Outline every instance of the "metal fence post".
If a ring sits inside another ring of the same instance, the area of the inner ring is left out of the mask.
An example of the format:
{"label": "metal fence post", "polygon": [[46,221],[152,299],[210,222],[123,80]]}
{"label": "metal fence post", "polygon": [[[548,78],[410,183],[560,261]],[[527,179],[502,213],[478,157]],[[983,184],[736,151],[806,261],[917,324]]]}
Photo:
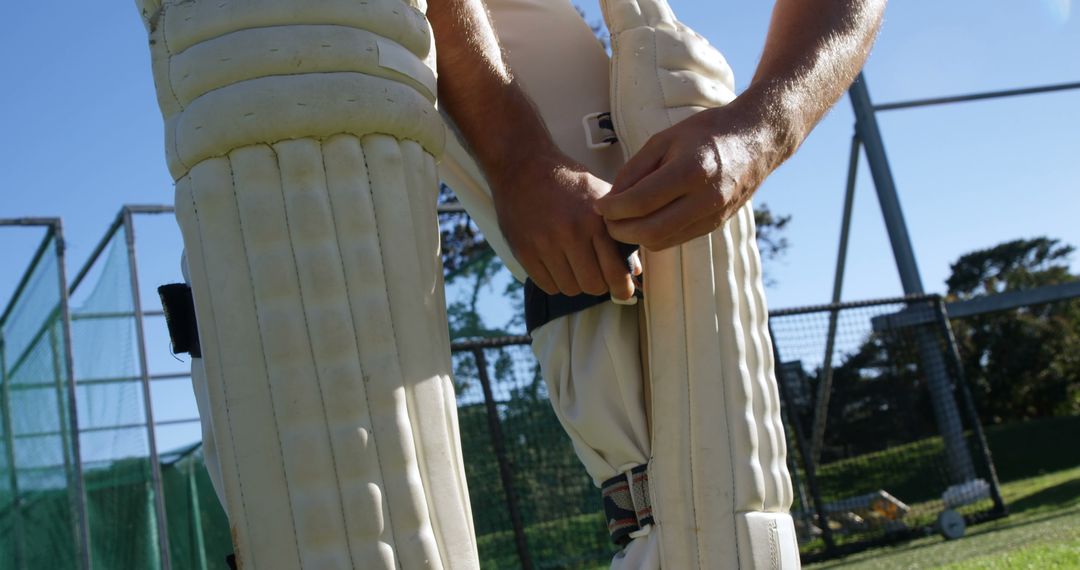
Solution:
{"label": "metal fence post", "polygon": [[22,521],[21,495],[19,490],[14,451],[14,443],[13,428],[11,419],[10,388],[6,374],[7,368],[5,346],[2,331],[0,331],[0,384],[2,399],[3,427],[5,436],[6,460],[8,464],[10,484],[12,495],[12,511],[14,516],[15,568],[20,570],[24,568],[23,556],[24,540],[24,532]]}
{"label": "metal fence post", "polygon": [[82,529],[80,507],[82,493],[80,486],[76,481],[77,477],[75,463],[79,463],[74,457],[73,440],[77,438],[77,433],[72,433],[69,422],[66,427],[64,421],[68,414],[65,404],[64,373],[59,351],[60,341],[57,336],[55,327],[51,323],[48,327],[48,334],[56,396],[57,416],[59,424],[58,433],[63,451],[63,463],[69,498],[69,508],[73,535],[77,556],[81,557],[83,549],[81,542]]}
{"label": "metal fence post", "polygon": [[161,570],[171,570],[171,565],[167,520],[159,455],[157,449],[149,373],[146,351],[143,319],[144,315],[141,303],[135,248],[134,228],[131,209],[124,207],[122,214],[126,244],[131,287],[140,372],[144,401],[151,467],[151,477],[155,498],[154,502]]}
{"label": "metal fence post", "polygon": [[517,552],[523,570],[533,570],[533,564],[528,551],[528,547],[516,491],[513,482],[513,473],[509,460],[494,398],[489,379],[486,360],[483,348],[476,348],[472,350],[475,359],[479,378],[484,395],[489,431],[499,467],[501,480],[514,533]]}
{"label": "metal fence post", "polygon": [[967,380],[955,336],[950,323],[944,301],[940,295],[934,298],[937,320],[947,345],[947,353],[952,365],[957,387],[970,422],[972,431],[978,445],[981,457],[985,465],[990,481],[991,496],[995,506],[996,514],[1003,516],[1009,513],[1000,492],[1000,484],[989,446]]}
{"label": "metal fence post", "polygon": [[75,479],[76,509],[79,527],[83,568],[88,570],[92,568],[92,548],[90,535],[85,484],[81,453],[80,432],[77,409],[77,396],[72,343],[72,323],[66,267],[66,245],[61,222],[58,218],[53,227],[57,259],[57,267],[60,295],[60,316],[68,396],[68,416],[71,439],[71,452],[75,468],[74,475]]}

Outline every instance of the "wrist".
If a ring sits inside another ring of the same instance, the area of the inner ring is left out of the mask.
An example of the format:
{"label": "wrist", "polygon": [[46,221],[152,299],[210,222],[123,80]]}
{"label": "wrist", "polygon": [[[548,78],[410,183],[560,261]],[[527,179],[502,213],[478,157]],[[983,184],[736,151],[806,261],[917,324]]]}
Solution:
{"label": "wrist", "polygon": [[[735,128],[757,143],[759,155],[767,162],[770,170],[777,167],[795,153],[808,133],[805,109],[798,96],[791,87],[776,82],[758,81],[753,84],[724,109],[731,108],[738,124]],[[730,126],[731,117],[725,119]]]}

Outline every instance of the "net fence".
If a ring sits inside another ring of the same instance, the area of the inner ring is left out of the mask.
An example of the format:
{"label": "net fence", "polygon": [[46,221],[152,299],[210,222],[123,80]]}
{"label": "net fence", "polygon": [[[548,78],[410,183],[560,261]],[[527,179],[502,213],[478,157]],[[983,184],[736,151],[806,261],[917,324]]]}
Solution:
{"label": "net fence", "polygon": [[[996,404],[1004,383],[994,362],[1029,361],[1031,370],[1009,370],[1029,386],[1055,372],[1058,356],[1071,354],[1060,317],[1077,313],[1077,300],[950,322],[938,297],[919,297],[774,311],[771,319],[796,498],[793,510],[804,560],[835,556],[876,545],[944,530],[951,511],[969,525],[1003,513],[989,449],[1020,431],[982,431],[976,410],[991,424],[1007,413]],[[61,308],[60,261],[48,237],[0,324],[3,383],[0,432],[0,566],[6,568],[79,568],[81,523],[86,526],[92,568],[220,568],[232,548],[227,520],[207,476],[198,440],[166,446],[156,462],[151,442],[162,438],[151,429],[179,425],[195,410],[169,408],[172,392],[190,391],[185,362],[176,362],[172,373],[154,375],[140,364],[140,341],[154,345],[150,360],[168,350],[159,313],[141,312],[148,331],[140,336],[129,225],[117,223],[76,282],[70,318],[72,359],[79,429],[73,438]],[[600,498],[557,420],[526,336],[455,342],[453,360],[463,452],[483,568],[597,568],[606,566],[615,550],[607,534]],[[1024,424],[1023,438],[1049,441],[1080,423]],[[1030,328],[1031,344],[981,342],[992,331]],[[1007,470],[1031,463],[1030,445],[1001,444],[1010,453]],[[1048,390],[1024,409],[1037,410],[1056,393]],[[81,473],[86,493],[77,491]]]}
{"label": "net fence", "polygon": [[49,228],[0,320],[0,452],[0,560],[4,568],[78,568],[84,565],[85,531],[77,446],[71,405],[71,381],[66,312],[66,285],[62,271],[62,240],[58,224]]}
{"label": "net fence", "polygon": [[106,236],[100,255],[92,259],[73,296],[72,339],[77,386],[77,397],[83,468],[87,480],[86,493],[93,568],[161,568],[161,560],[153,480],[145,397],[139,364],[130,267],[127,245],[127,228],[121,225]]}
{"label": "net fence", "polygon": [[948,532],[958,515],[967,525],[1004,512],[991,457],[952,340],[952,331],[939,297],[926,297],[824,306],[775,312],[770,321],[779,362],[777,376],[782,389],[797,500],[792,509],[802,550],[808,560],[936,532]]}
{"label": "net fence", "polygon": [[599,493],[577,458],[549,402],[546,386],[525,336],[454,344],[453,358],[462,444],[482,568],[591,568],[611,557],[615,550],[609,538]]}

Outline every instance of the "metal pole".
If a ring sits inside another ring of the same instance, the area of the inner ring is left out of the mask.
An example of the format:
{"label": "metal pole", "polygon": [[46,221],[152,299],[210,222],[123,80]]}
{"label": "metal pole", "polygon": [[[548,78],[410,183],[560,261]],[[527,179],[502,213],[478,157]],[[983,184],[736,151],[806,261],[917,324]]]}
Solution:
{"label": "metal pole", "polygon": [[[838,310],[834,307],[830,312],[828,331],[823,367],[823,374],[815,400],[815,410],[813,418],[810,462],[819,464],[827,418],[828,404],[831,395],[832,373],[832,364],[838,316]],[[858,135],[854,135],[852,139],[842,218],[841,234],[837,259],[831,303],[835,305],[840,302],[845,269],[854,197],[861,145]]]}
{"label": "metal pole", "polygon": [[[862,142],[879,200],[905,295],[924,294],[923,286],[900,205],[895,184],[864,76],[861,72],[848,91],[856,117],[855,131]],[[930,329],[921,327],[915,330],[922,364],[927,377],[935,418],[943,439],[951,478],[954,483],[962,483],[974,477],[970,453],[964,440],[957,407],[945,368],[943,354]]]}
{"label": "metal pole", "polygon": [[877,193],[905,294],[923,294],[923,286],[900,205],[894,180],[867,87],[864,75],[860,73],[849,89],[849,94],[856,118],[855,130],[865,149],[867,159]]}
{"label": "metal pole", "polygon": [[63,460],[63,465],[69,498],[69,513],[76,558],[81,558],[82,547],[81,543],[81,518],[78,511],[79,499],[73,458],[72,435],[70,428],[65,430],[65,419],[67,415],[65,403],[65,392],[63,379],[65,375],[59,354],[60,348],[60,343],[54,326],[49,326],[49,341],[54,381],[52,385],[55,389],[59,429],[56,433],[60,438]]}
{"label": "metal pole", "polygon": [[22,520],[21,495],[19,489],[14,450],[13,425],[11,419],[10,388],[6,372],[6,358],[5,345],[2,334],[2,329],[0,329],[0,388],[2,388],[3,408],[3,427],[5,436],[6,458],[9,469],[10,484],[12,492],[12,511],[14,515],[15,568],[20,570],[24,569],[24,532]]}
{"label": "metal pole", "polygon": [[874,107],[875,111],[885,111],[946,104],[1034,94],[1076,89],[1080,89],[1080,82],[1067,83],[987,92],[924,99],[881,104]]}
{"label": "metal pole", "polygon": [[991,496],[995,506],[995,513],[1003,516],[1009,513],[1000,491],[1000,484],[989,446],[970,390],[952,327],[947,314],[947,310],[942,298],[938,296],[934,300],[936,310],[937,320],[947,345],[948,356],[952,364],[956,380],[967,415],[989,477]]}
{"label": "metal pole", "polygon": [[771,321],[768,326],[772,344],[778,386],[782,400],[789,411],[789,424],[794,432],[797,445],[802,458],[806,482],[809,487],[814,509],[825,546],[826,555],[831,556],[835,551],[836,547],[824,508],[824,502],[821,496],[816,473],[816,466],[809,456],[810,449],[802,430],[801,422],[782,373],[781,361],[776,337],[772,330]]}
{"label": "metal pole", "polygon": [[88,570],[92,568],[92,548],[90,537],[84,474],[81,457],[81,447],[77,408],[77,393],[75,380],[72,341],[70,302],[66,270],[66,248],[61,221],[57,219],[54,226],[54,232],[57,260],[60,297],[60,319],[62,331],[64,366],[66,370],[66,377],[68,401],[68,420],[71,437],[71,450],[74,467],[76,502],[76,512],[78,520],[83,568]]}
{"label": "metal pole", "polygon": [[515,538],[515,544],[521,565],[522,570],[533,570],[533,564],[529,553],[517,496],[513,482],[512,470],[508,457],[500,422],[488,376],[486,359],[482,348],[477,348],[472,350],[477,365],[478,375],[484,394],[489,430],[493,447],[499,466],[501,480],[507,503]]}
{"label": "metal pole", "polygon": [[150,457],[152,482],[155,498],[154,502],[158,536],[158,544],[162,570],[171,570],[171,563],[167,522],[160,463],[157,448],[151,396],[151,391],[145,343],[143,316],[137,270],[135,247],[134,228],[131,209],[125,207],[122,212],[129,267],[130,280],[135,318],[136,337],[143,392]]}

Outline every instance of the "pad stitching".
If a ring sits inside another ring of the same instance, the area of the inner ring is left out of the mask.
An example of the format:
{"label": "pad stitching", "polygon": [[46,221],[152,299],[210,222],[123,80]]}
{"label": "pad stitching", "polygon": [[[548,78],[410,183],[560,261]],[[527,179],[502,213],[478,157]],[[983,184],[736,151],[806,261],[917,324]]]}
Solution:
{"label": "pad stitching", "polygon": [[[228,382],[224,382],[223,374],[221,378],[222,389],[225,395],[225,405],[226,419],[228,426],[230,443],[232,448],[231,452],[236,475],[240,473],[239,462],[236,453],[237,448],[231,419],[231,410],[228,404]],[[199,217],[197,205],[195,199],[194,192],[190,192],[192,207],[196,225],[198,229],[200,256],[204,276],[208,274],[205,258],[205,249],[201,221]],[[241,507],[246,512],[246,504],[243,486],[243,478],[238,476],[236,478],[239,487]],[[215,347],[218,357],[218,366],[220,369],[223,359],[221,343],[217,342]],[[252,535],[247,516],[242,516],[248,537]],[[216,323],[212,299],[208,308],[211,314],[211,322]],[[254,564],[255,556],[252,552],[252,564]],[[211,290],[206,293],[212,296]]]}
{"label": "pad stitching", "polygon": [[179,99],[174,88],[171,75],[172,69],[172,61],[174,54],[169,46],[166,21],[166,13],[168,9],[168,4],[162,6],[161,13],[159,19],[162,23],[161,30],[161,37],[166,56],[166,69],[165,80],[171,96],[179,108],[180,112],[184,111],[185,105]]}
{"label": "pad stitching", "polygon": [[[241,236],[241,244],[244,254],[249,284],[252,292],[251,297],[257,326],[260,332],[259,340],[261,346],[263,343],[261,322],[257,308],[258,304],[255,292],[254,279],[252,273],[250,258],[244,234],[243,223],[236,187],[236,183],[231,154],[227,161],[233,188],[233,195],[238,215],[238,226]],[[264,346],[263,355],[267,388],[270,395],[271,411],[274,424],[275,435],[281,454],[281,466],[287,493],[289,494],[289,514],[295,528],[297,522],[292,506],[291,493],[284,456],[285,448],[281,438],[279,425],[276,413],[276,408],[270,378],[270,371],[271,367],[268,361]],[[294,542],[297,552],[299,568],[304,568],[298,536],[294,532]],[[280,175],[280,168],[275,154],[274,159]]]}
{"label": "pad stitching", "polygon": [[[217,35],[198,40],[172,55],[180,55],[197,46],[204,43],[216,41],[233,34],[253,30],[258,30],[272,28],[287,28],[295,26],[312,27],[337,27],[369,33],[376,36],[387,39],[401,46],[423,63],[424,55],[418,54],[405,44],[410,39],[403,37],[396,37],[388,36],[380,32],[352,25],[344,24],[337,22],[326,22],[316,23],[307,22],[303,23],[294,23],[267,25],[243,27],[227,31]],[[431,39],[429,33],[427,39],[429,44]]]}
{"label": "pad stitching", "polygon": [[[693,427],[691,417],[693,413],[693,405],[694,399],[692,391],[693,383],[687,382],[687,400],[689,412],[687,416],[687,433],[690,439],[689,452],[689,465],[688,474],[693,495],[693,499],[690,506],[696,526],[702,528],[697,512],[697,487],[694,475],[695,458],[694,451],[695,447]],[[686,244],[679,247],[681,271],[682,304],[685,308],[688,295],[686,288],[686,267],[684,259]],[[689,377],[691,370],[690,356],[688,347],[684,345],[683,352],[686,372]],[[697,552],[698,567],[702,568],[700,541],[695,535],[694,539]],[[689,327],[689,320],[684,318],[683,321],[684,337],[689,338],[691,334]],[[721,371],[721,382],[723,382],[723,375]]]}
{"label": "pad stitching", "polygon": [[[376,31],[353,25],[345,24],[338,22],[316,21],[306,21],[302,23],[295,22],[245,27],[226,31],[222,33],[193,41],[186,47],[178,52],[177,55],[181,54],[195,46],[209,41],[213,41],[240,31],[269,28],[300,26],[335,26],[359,30],[367,32],[384,37],[400,45],[422,61],[427,56],[418,54],[406,44],[415,41],[404,34],[399,34],[399,37],[388,36]],[[433,43],[432,34],[429,27],[425,34],[424,43],[429,46]],[[424,14],[412,7],[414,11],[418,13],[421,18],[427,18]]]}
{"label": "pad stitching", "polygon": [[[283,212],[285,220],[286,232],[289,238],[290,251],[292,255],[298,290],[300,294],[300,301],[311,359],[312,368],[319,394],[320,404],[322,412],[336,488],[338,492],[338,505],[340,509],[342,522],[347,540],[348,534],[348,526],[341,503],[341,487],[331,431],[326,411],[325,398],[320,374],[315,358],[314,344],[312,338],[312,331],[306,307],[304,292],[293,238],[289,221],[289,210],[285,193],[284,173],[281,169],[279,155],[276,148],[270,147],[278,164],[279,180],[283,203]],[[349,552],[350,561],[352,558],[351,549],[346,539],[346,547]],[[325,167],[321,154],[321,142],[320,145],[320,163]]]}
{"label": "pad stitching", "polygon": [[[436,544],[435,549],[444,567],[448,566],[446,556],[446,552],[440,541],[443,537],[443,533],[439,518],[439,511],[433,498],[429,482],[426,477],[432,468],[424,452],[427,442],[419,435],[412,438],[413,445],[416,455],[417,468],[421,476],[420,480],[424,495],[424,501],[428,514],[428,523]],[[409,196],[410,188],[409,176],[406,172],[404,140],[391,135],[397,151],[402,158],[401,167],[402,181],[405,186],[405,200],[408,216],[408,220],[398,220],[415,227],[412,216],[412,200]],[[416,399],[414,393],[407,388],[404,392],[407,412],[410,416],[410,425],[413,419],[412,414]],[[392,333],[395,339],[395,347],[402,346],[396,332],[392,326]],[[404,371],[400,351],[395,350],[399,365],[399,369]],[[394,306],[391,299],[392,290],[387,287],[387,295],[389,306]]]}
{"label": "pad stitching", "polygon": [[[367,401],[367,387],[364,381],[363,364],[360,357],[359,340],[356,326],[344,259],[340,246],[340,240],[334,215],[333,194],[330,190],[330,183],[327,171],[322,141],[316,141],[319,147],[320,158],[323,170],[328,204],[330,208],[330,220],[341,265],[343,284],[346,294],[345,300],[349,311],[350,320],[353,326],[353,335],[356,340],[358,369],[360,369],[360,381],[364,383],[364,389],[365,401]],[[352,534],[348,532],[348,521],[345,517],[344,508],[342,514],[345,525],[347,539]],[[339,477],[337,479],[339,490],[344,494]],[[347,540],[350,555],[352,559],[351,543]],[[377,444],[372,443],[378,457]],[[335,476],[337,477],[337,467],[335,458]],[[367,402],[367,406],[370,415],[370,404]],[[381,476],[381,461],[379,462]]]}
{"label": "pad stitching", "polygon": [[[380,254],[378,258],[380,273],[385,276],[385,269],[382,262],[382,255],[383,251],[377,209],[374,203],[374,192],[366,152],[363,147],[363,141],[357,137],[360,148],[360,153],[365,169],[365,174],[368,184],[368,193],[372,201],[372,206],[371,210],[374,223],[376,242]],[[397,338],[392,313],[389,319],[391,334],[395,340],[395,357],[400,372],[401,366],[401,358],[396,346]],[[386,527],[389,531],[390,536],[393,540],[395,547],[397,544],[397,538],[394,534],[394,528],[392,521],[391,509],[387,508],[385,512],[387,523]],[[376,456],[379,460],[379,469],[380,475],[385,482],[386,477],[384,471],[376,440]],[[386,286],[384,276],[384,291],[386,295],[388,310],[391,305],[390,294],[390,288]],[[398,557],[394,556],[395,568],[401,569],[400,562]],[[369,396],[365,389],[365,397],[371,410]],[[374,433],[374,423],[371,429]],[[389,505],[389,497],[386,501]]]}
{"label": "pad stitching", "polygon": [[[671,110],[668,104],[668,99],[664,90],[663,82],[658,71],[655,76],[663,104],[664,111],[667,118],[668,126],[673,126],[675,122],[671,114]],[[652,32],[651,36],[653,43],[653,50],[652,54],[653,60],[653,68],[659,70],[661,69],[659,65],[658,54],[659,48],[657,40],[657,32],[655,27],[652,27]]]}
{"label": "pad stitching", "polygon": [[[690,452],[689,471],[690,484],[694,498],[691,505],[694,520],[698,528],[703,528],[697,509],[698,497],[697,486],[694,475],[695,457],[694,452],[695,446],[693,441],[694,437],[693,427],[689,417],[692,413],[688,415],[688,433],[691,439],[689,448]],[[686,301],[689,296],[686,287],[686,267],[685,263],[686,245],[679,246],[680,262],[682,269],[682,286],[683,306],[686,307]],[[671,112],[667,105],[667,98],[658,72],[655,77],[664,105],[664,110],[669,128],[674,122],[671,116]],[[652,53],[654,69],[658,69],[658,45],[656,37],[656,28],[652,27],[653,52]],[[698,568],[704,568],[700,541],[695,537],[698,564]],[[692,383],[687,382],[687,398],[691,411],[694,399],[692,392]],[[685,360],[687,374],[690,374],[690,356],[689,351],[685,346],[683,351]],[[684,318],[684,334],[688,339],[691,335],[688,320]],[[726,398],[725,400],[725,424],[726,422]],[[729,451],[729,463],[733,462]],[[720,375],[723,384],[723,374],[721,370]],[[736,551],[739,549],[736,540]],[[733,498],[734,496],[734,481],[733,483]]]}
{"label": "pad stitching", "polygon": [[[390,133],[373,131],[360,134],[344,131],[340,131],[322,136],[309,135],[298,137],[289,137],[266,141],[252,141],[216,154],[199,158],[196,164],[216,158],[227,158],[233,151],[243,148],[261,145],[271,146],[278,143],[302,138],[306,138],[321,142],[339,135],[345,135],[359,138],[374,135],[381,135],[395,138],[400,141],[411,141],[420,145],[425,151],[434,156],[438,156],[442,153],[436,153],[427,147],[424,142],[414,138],[404,137]],[[176,177],[178,179],[188,175],[193,166],[188,166],[177,153],[176,159],[185,169],[183,173]]]}
{"label": "pad stitching", "polygon": [[[738,513],[737,506],[738,500],[734,453],[733,446],[727,445],[728,461],[730,473],[731,489],[733,499],[731,512],[733,520]],[[726,390],[724,390],[723,409],[722,415],[726,433],[731,434],[731,428],[729,414],[728,400]],[[735,543],[736,558],[737,564],[741,565],[740,541],[736,537]],[[721,232],[720,237],[726,247],[731,244],[723,237],[723,224],[717,231]],[[725,384],[723,366],[720,370],[721,381]],[[710,238],[710,257],[714,256],[711,237]],[[730,253],[727,256],[730,263]],[[714,308],[715,306],[715,292],[714,294]],[[716,278],[714,274],[714,283]]]}
{"label": "pad stitching", "polygon": [[[165,16],[168,9],[168,4],[163,4],[159,18],[161,25],[161,37],[166,56],[166,71],[164,79],[170,94],[179,110],[168,118],[182,114],[186,107],[179,99],[174,89],[171,76],[172,70],[172,60],[173,54],[168,41],[166,20]],[[184,172],[181,177],[187,175],[193,167],[186,164],[180,153],[178,137],[174,131],[170,137],[170,142],[173,148],[173,152],[176,159],[184,168]],[[226,157],[229,153],[225,153],[220,157]],[[230,161],[230,172],[231,170],[231,159]]]}
{"label": "pad stitching", "polygon": [[[429,90],[421,81],[407,74],[391,68],[380,66],[381,70],[387,70],[386,75],[380,75],[378,70],[336,69],[332,70],[306,71],[294,73],[277,73],[271,72],[256,76],[237,80],[204,90],[192,97],[187,106],[182,104],[172,88],[171,79],[168,85],[182,111],[202,98],[210,94],[238,85],[267,78],[288,77],[298,77],[313,75],[358,74],[388,81],[406,86],[414,90],[430,103],[434,103],[437,99],[436,95]],[[400,80],[394,76],[399,76],[405,80]],[[169,61],[171,66],[172,57],[170,56]]]}

